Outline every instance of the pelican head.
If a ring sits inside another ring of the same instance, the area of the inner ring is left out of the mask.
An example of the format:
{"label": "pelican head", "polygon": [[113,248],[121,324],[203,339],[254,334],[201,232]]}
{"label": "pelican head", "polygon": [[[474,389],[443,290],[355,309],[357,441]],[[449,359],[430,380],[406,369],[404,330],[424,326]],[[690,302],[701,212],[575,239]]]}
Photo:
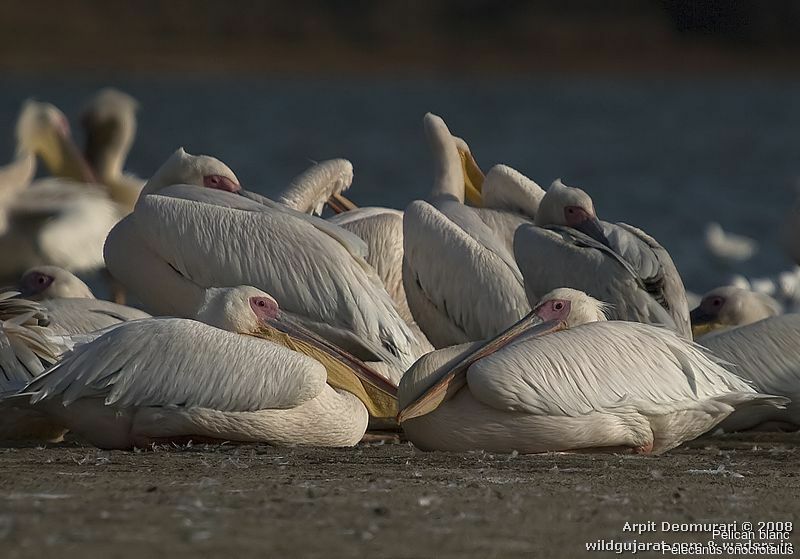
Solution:
{"label": "pelican head", "polygon": [[16,127],[17,145],[17,152],[38,155],[52,175],[84,182],[94,182],[95,176],[73,142],[68,121],[64,114],[52,104],[28,100],[23,103]]}
{"label": "pelican head", "polygon": [[19,290],[22,296],[27,299],[37,301],[55,298],[84,298],[95,299],[94,295],[89,287],[75,275],[68,271],[56,266],[39,266],[30,269],[24,273],[19,282]]}
{"label": "pelican head", "polygon": [[112,88],[106,88],[99,91],[90,101],[82,113],[81,121],[87,133],[87,142],[85,151],[88,162],[103,181],[112,180],[122,173],[124,162],[135,137],[137,127],[136,114],[138,102],[128,94]]}
{"label": "pelican head", "polygon": [[308,330],[280,309],[276,300],[261,290],[247,285],[233,288],[212,288],[207,290],[205,298],[196,315],[196,319],[218,328],[241,334],[258,337],[311,357],[321,363],[326,369],[328,376],[327,383],[336,388],[349,391],[359,398],[373,417],[392,418],[397,414],[396,397],[396,387],[364,363]]}
{"label": "pelican head", "polygon": [[[607,320],[606,313],[608,305],[592,297],[581,291],[569,288],[558,288],[543,296],[536,305],[533,312],[537,314],[543,321],[556,320],[564,320],[569,329],[583,324]],[[568,315],[564,315],[564,308],[568,309]]]}
{"label": "pelican head", "polygon": [[781,308],[779,303],[767,295],[732,286],[725,286],[714,289],[704,295],[699,306],[690,312],[693,336],[697,338],[716,330],[725,329],[748,324],[781,314]]}
{"label": "pelican head", "polygon": [[140,195],[142,196],[156,192],[161,189],[172,185],[185,184],[237,193],[241,190],[239,180],[230,168],[219,160],[210,156],[189,154],[181,147],[162,165],[144,186]]}
{"label": "pelican head", "polygon": [[566,186],[560,179],[556,179],[551,185],[542,198],[535,219],[535,224],[540,227],[553,226],[565,226],[578,230],[601,243],[608,246],[609,242],[596,215],[592,199],[586,192],[578,188]]}
{"label": "pelican head", "polygon": [[221,329],[241,334],[257,334],[271,321],[277,319],[279,312],[278,303],[268,294],[256,288],[249,286],[241,286],[230,288],[213,288],[207,289],[204,300],[196,314],[197,320]]}

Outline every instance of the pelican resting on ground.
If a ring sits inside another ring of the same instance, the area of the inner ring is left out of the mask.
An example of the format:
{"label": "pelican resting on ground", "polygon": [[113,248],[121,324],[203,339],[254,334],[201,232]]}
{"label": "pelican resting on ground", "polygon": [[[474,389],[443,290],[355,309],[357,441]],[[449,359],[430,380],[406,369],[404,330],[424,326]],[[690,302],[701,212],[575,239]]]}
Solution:
{"label": "pelican resting on ground", "polygon": [[773,276],[747,278],[741,275],[735,275],[728,281],[730,285],[771,297],[783,308],[784,312],[800,312],[800,266],[795,266]]}
{"label": "pelican resting on ground", "polygon": [[416,322],[434,346],[438,348],[494,336],[524,316],[530,309],[524,290],[522,277],[512,255],[499,235],[484,222],[474,209],[465,205],[464,174],[455,142],[443,119],[428,113],[424,120],[425,130],[436,162],[436,178],[428,201],[414,201],[405,209],[403,237],[403,282],[409,306]]}
{"label": "pelican resting on ground", "polygon": [[107,187],[109,197],[120,206],[120,212],[124,215],[132,211],[145,181],[137,177],[125,174],[123,170],[129,152],[135,138],[137,126],[136,115],[138,104],[136,100],[128,94],[112,88],[106,88],[101,90],[92,98],[83,112],[81,121],[86,131],[86,159],[101,183]]}
{"label": "pelican resting on ground", "polygon": [[527,317],[495,339],[438,350],[421,358],[403,377],[398,392],[401,425],[410,441],[422,449],[460,451],[483,449],[488,451],[533,453],[551,451],[628,449],[641,453],[663,453],[710,430],[735,411],[753,405],[782,405],[786,399],[756,393],[746,382],[724,369],[703,350],[667,329],[631,322],[606,322],[602,312],[606,307],[582,292],[560,288],[544,298]]}
{"label": "pelican resting on ground", "polygon": [[715,355],[732,365],[730,369],[751,382],[758,392],[785,396],[792,401],[785,409],[768,408],[749,414],[734,414],[720,426],[727,431],[736,431],[753,428],[763,430],[770,429],[800,429],[800,314],[788,314],[767,318],[729,329],[716,330],[698,339],[698,343],[712,351]]}
{"label": "pelican resting on ground", "polygon": [[42,308],[47,312],[50,330],[55,334],[72,336],[91,333],[127,321],[151,317],[147,313],[135,308],[95,298],[88,286],[68,271],[52,266],[42,266],[30,270],[20,279],[19,290],[22,297],[32,301],[40,301]]}
{"label": "pelican resting on ground", "polygon": [[95,299],[94,294],[86,283],[70,272],[56,266],[38,266],[30,269],[24,273],[20,279],[18,288],[22,297],[34,301],[58,298],[76,298]]}
{"label": "pelican resting on ground", "polygon": [[105,246],[106,263],[111,274],[130,290],[154,314],[192,317],[207,288],[251,284],[270,292],[286,312],[291,313],[308,328],[364,361],[384,361],[388,376],[396,382],[421,352],[418,342],[398,313],[373,269],[364,260],[366,246],[356,236],[324,220],[297,212],[266,198],[243,190],[233,172],[217,159],[206,156],[191,156],[180,148],[145,185],[134,212],[119,223],[110,233]]}
{"label": "pelican resting on ground", "polygon": [[691,312],[694,333],[698,343],[711,350],[722,359],[732,364],[732,370],[752,383],[757,390],[764,393],[783,395],[791,399],[792,403],[784,410],[771,410],[767,416],[760,414],[754,418],[746,416],[732,418],[721,425],[724,430],[733,431],[751,428],[764,429],[798,429],[800,425],[800,370],[800,314],[781,314],[781,306],[767,295],[726,285],[711,291],[705,295],[700,305]]}
{"label": "pelican resting on ground", "polygon": [[749,324],[782,314],[782,310],[779,303],[767,295],[732,286],[723,286],[710,291],[704,295],[700,303],[691,313],[692,330],[694,338],[698,338],[715,330],[726,329]]}
{"label": "pelican resting on ground", "polygon": [[[24,104],[17,126],[18,152],[30,162],[34,154],[40,157],[51,172],[58,177],[38,180],[19,190],[17,194],[6,201],[3,210],[6,227],[0,238],[0,252],[4,256],[0,264],[0,278],[7,280],[15,279],[30,267],[43,264],[57,265],[74,272],[90,272],[103,268],[102,252],[104,239],[120,216],[116,207],[100,186],[89,184],[95,177],[72,141],[66,120],[62,113],[52,105],[29,101]],[[30,178],[33,172],[26,167],[24,175]]]}
{"label": "pelican resting on ground", "polygon": [[[17,292],[5,292],[0,294],[0,398],[14,393],[57,361],[59,357],[68,347],[64,340],[51,335],[45,326],[48,320],[46,311],[37,303],[15,298]],[[57,441],[62,439],[66,429],[39,412],[25,407],[20,408],[13,406],[0,406],[0,441],[19,440],[36,440]]]}
{"label": "pelican resting on ground", "polygon": [[46,413],[98,447],[123,449],[146,447],[154,443],[182,441],[229,441],[328,446],[353,446],[365,433],[370,412],[385,418],[397,412],[393,386],[362,363],[287,320],[272,297],[253,287],[209,289],[195,320],[172,318],[153,318],[125,323],[87,344],[77,346],[56,365],[8,401],[29,402],[32,409]]}
{"label": "pelican resting on ground", "polygon": [[623,223],[613,224],[598,220],[591,198],[582,190],[565,185],[556,179],[542,199],[535,220],[536,225],[522,225],[515,231],[514,254],[524,279],[525,289],[531,302],[536,301],[549,291],[564,286],[580,290],[610,304],[609,318],[647,323],[669,327],[688,339],[691,335],[688,306],[682,281],[667,251],[654,239],[639,229]]}

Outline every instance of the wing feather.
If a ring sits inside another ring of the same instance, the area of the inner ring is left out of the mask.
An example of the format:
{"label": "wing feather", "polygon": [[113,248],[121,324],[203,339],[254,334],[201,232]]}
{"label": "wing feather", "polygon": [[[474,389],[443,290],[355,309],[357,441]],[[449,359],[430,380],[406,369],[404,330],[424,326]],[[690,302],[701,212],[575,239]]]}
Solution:
{"label": "wing feather", "polygon": [[[241,206],[250,208],[245,210],[161,195],[149,195],[139,202],[134,214],[137,230],[147,247],[186,278],[202,287],[226,287],[251,284],[270,293],[283,309],[309,320],[351,333],[373,352],[401,369],[414,361],[413,335],[397,312],[374,270],[351,253],[341,242],[318,227],[320,220],[281,206],[275,210],[242,198]],[[332,224],[327,227],[357,238]],[[359,349],[348,345],[347,350],[360,356]]]}
{"label": "wing feather", "polygon": [[247,411],[294,407],[315,397],[325,386],[327,375],[323,366],[315,360],[264,340],[223,331],[193,320],[170,318],[157,318],[127,322],[106,333],[92,342],[78,346],[66,355],[61,362],[30,383],[24,392],[33,394],[32,402],[60,397],[65,406],[81,398],[104,397],[107,404],[121,407],[178,405],[210,408],[222,411]]}
{"label": "wing feather", "polygon": [[470,209],[459,204],[448,205],[445,212],[424,201],[414,201],[406,210],[404,218],[404,285],[410,308],[418,324],[435,346],[440,347],[492,337],[524,316],[530,309],[522,283],[521,275],[513,258],[501,242],[477,216],[468,217]]}
{"label": "wing feather", "polygon": [[525,278],[525,290],[532,304],[553,289],[567,287],[581,290],[593,297],[611,305],[608,318],[641,322],[677,329],[668,312],[648,293],[638,274],[627,261],[614,251],[577,231],[565,228],[547,229],[530,225],[522,225],[517,229],[514,242],[515,257]]}
{"label": "wing feather", "polygon": [[635,403],[645,403],[648,410],[669,409],[681,402],[719,397],[734,392],[753,394],[754,390],[747,382],[725,369],[700,347],[679,337],[671,331],[642,324],[621,322],[599,322],[513,344],[473,365],[467,372],[468,387],[475,397],[486,404],[501,410],[574,416]]}
{"label": "wing feather", "polygon": [[789,396],[795,398],[800,397],[800,314],[786,314],[700,338],[699,342],[721,358],[733,364],[733,370],[742,376],[752,381],[758,390],[762,392]]}

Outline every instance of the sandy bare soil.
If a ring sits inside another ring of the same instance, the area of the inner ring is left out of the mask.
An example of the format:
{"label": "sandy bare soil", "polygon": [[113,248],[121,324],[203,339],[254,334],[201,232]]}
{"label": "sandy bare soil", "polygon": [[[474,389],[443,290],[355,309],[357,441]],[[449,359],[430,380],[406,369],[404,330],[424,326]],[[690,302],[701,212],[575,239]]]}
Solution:
{"label": "sandy bare soil", "polygon": [[586,553],[585,542],[600,539],[707,541],[709,534],[624,534],[624,522],[669,521],[798,521],[800,478],[798,465],[800,434],[729,436],[700,441],[660,457],[617,455],[568,455],[506,456],[478,452],[465,454],[423,453],[406,444],[362,445],[354,449],[308,449],[261,446],[162,447],[148,452],[104,452],[72,442],[45,448],[0,448],[0,556],[7,558],[34,557],[172,557],[176,556],[285,557],[608,557],[613,553]]}

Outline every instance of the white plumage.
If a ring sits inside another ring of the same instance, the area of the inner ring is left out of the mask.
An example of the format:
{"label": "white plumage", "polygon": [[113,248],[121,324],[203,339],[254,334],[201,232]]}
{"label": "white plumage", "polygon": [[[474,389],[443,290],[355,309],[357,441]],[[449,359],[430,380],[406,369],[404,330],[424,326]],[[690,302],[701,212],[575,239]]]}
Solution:
{"label": "white plumage", "polygon": [[551,290],[564,286],[583,291],[612,305],[610,318],[642,322],[670,327],[685,337],[690,337],[689,311],[683,283],[667,251],[654,239],[640,230],[624,223],[614,224],[598,221],[591,198],[580,189],[568,187],[556,180],[544,196],[536,216],[536,225],[523,225],[517,229],[514,241],[514,255],[525,280],[525,289],[531,301],[535,301]]}
{"label": "white plumage", "polygon": [[32,382],[15,400],[30,398],[31,407],[51,415],[100,448],[129,448],[163,440],[206,438],[348,447],[359,441],[367,426],[367,409],[354,394],[328,386],[326,367],[319,361],[275,343],[254,336],[279,316],[277,304],[270,296],[252,287],[209,290],[197,316],[210,324],[188,319],[154,318],[128,322],[69,352],[60,363]]}
{"label": "white plumage", "polygon": [[[434,411],[405,421],[402,425],[410,440],[423,449],[538,452],[561,450],[626,447],[642,452],[662,453],[713,428],[736,409],[758,404],[779,404],[785,400],[756,394],[748,383],[723,368],[702,349],[669,330],[643,324],[623,322],[594,322],[547,335],[516,341],[470,365],[465,374],[466,386],[444,401]],[[479,343],[435,352],[420,359],[402,380],[398,394],[400,408],[405,408],[432,387],[454,364],[479,347]],[[585,294],[562,290],[553,297],[548,296],[533,312],[544,313],[559,303],[569,314],[569,301],[580,301]]]}
{"label": "white plumage", "polygon": [[43,264],[55,265],[76,272],[91,272],[103,267],[102,247],[107,233],[120,217],[120,209],[108,196],[103,187],[93,185],[94,175],[73,143],[65,116],[55,107],[49,104],[27,101],[23,107],[17,124],[18,150],[23,158],[24,173],[17,169],[16,178],[28,177],[28,183],[33,175],[33,155],[38,155],[57,178],[39,180],[15,189],[16,195],[7,197],[3,202],[4,231],[0,236],[0,251],[5,255],[0,264],[0,276],[8,279],[15,278],[32,266]]}
{"label": "white plumage", "polygon": [[[48,322],[46,312],[38,303],[15,298],[16,292],[0,293],[0,398],[9,395],[20,389],[54,363],[67,348],[65,343],[40,324]],[[66,431],[62,426],[37,411],[10,405],[0,405],[0,440],[19,440],[30,439],[54,441],[61,439]]]}
{"label": "white plumage", "polygon": [[800,314],[788,314],[764,319],[728,330],[715,332],[699,338],[698,342],[719,357],[732,365],[731,369],[743,378],[748,379],[759,392],[787,396],[792,402],[783,410],[766,407],[757,414],[731,418],[722,425],[727,430],[738,430],[761,426],[765,423],[796,429],[800,426]]}
{"label": "white plumage", "polygon": [[[142,300],[146,308],[156,313],[189,316],[196,310],[203,288],[251,284],[269,290],[285,310],[300,317],[306,326],[365,360],[384,360],[393,368],[393,380],[397,379],[419,354],[416,339],[397,312],[374,271],[363,259],[367,247],[358,237],[324,220],[297,212],[257,195],[244,196],[189,184],[168,185],[185,180],[201,185],[208,173],[225,173],[232,184],[238,187],[238,181],[229,169],[213,158],[195,158],[180,150],[146,186],[134,212],[111,233],[106,246],[106,262],[111,273]],[[183,164],[189,173],[181,180],[180,169]],[[218,170],[203,170],[201,166],[207,163]]]}
{"label": "white plumage", "polygon": [[425,118],[425,127],[437,165],[437,173],[429,202],[415,201],[407,207],[404,216],[404,247],[403,280],[409,307],[418,325],[436,348],[493,336],[523,316],[529,309],[519,270],[503,239],[471,208],[464,205],[464,176],[455,143],[445,123],[438,117],[428,114]]}

